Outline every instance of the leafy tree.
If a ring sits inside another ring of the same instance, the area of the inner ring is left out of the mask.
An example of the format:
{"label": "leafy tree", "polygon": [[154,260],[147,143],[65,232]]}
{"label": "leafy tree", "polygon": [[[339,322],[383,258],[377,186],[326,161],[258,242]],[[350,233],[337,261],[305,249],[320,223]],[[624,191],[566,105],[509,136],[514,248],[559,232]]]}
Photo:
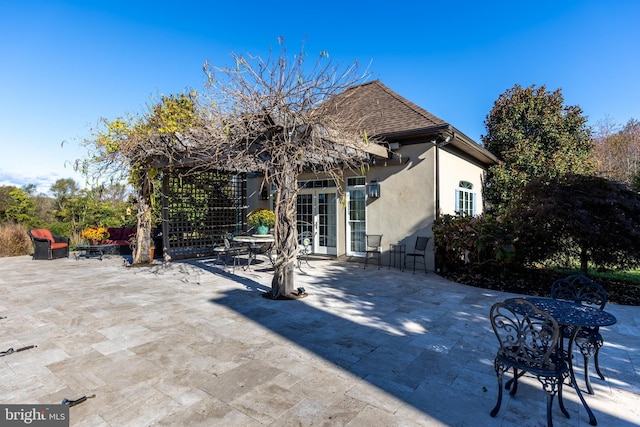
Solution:
{"label": "leafy tree", "polygon": [[54,208],[54,200],[51,198],[43,194],[33,195],[32,197],[35,203],[36,215],[42,222],[46,223],[50,223],[55,221]]}
{"label": "leafy tree", "polygon": [[515,194],[533,178],[550,179],[560,175],[571,173],[590,174],[594,169],[591,155],[593,147],[590,128],[586,124],[587,120],[578,106],[565,106],[560,88],[551,94],[544,86],[536,87],[535,85],[525,88],[516,85],[498,97],[485,121],[487,134],[482,137],[484,146],[501,160],[501,164],[490,167],[484,189],[484,197],[489,211],[504,213]]}
{"label": "leafy tree", "polygon": [[37,188],[35,184],[26,184],[21,188],[24,193],[31,195],[35,195]]}
{"label": "leafy tree", "polygon": [[89,158],[76,162],[76,167],[95,180],[110,177],[113,182],[129,181],[137,191],[137,222],[136,249],[133,255],[133,264],[150,263],[149,250],[152,244],[152,231],[154,224],[154,217],[159,181],[160,167],[167,167],[175,157],[175,152],[181,150],[182,144],[181,137],[196,121],[195,92],[186,94],[162,96],[160,102],[150,106],[143,115],[118,118],[112,121],[103,118],[98,129],[94,130],[92,137],[84,141],[85,145],[89,150]]}
{"label": "leafy tree", "polygon": [[4,222],[8,220],[6,215],[6,211],[9,207],[15,203],[14,199],[9,194],[18,188],[14,186],[0,186],[0,222]]}
{"label": "leafy tree", "polygon": [[73,179],[68,178],[66,179],[58,179],[55,183],[51,185],[50,192],[53,196],[55,202],[56,210],[60,210],[64,209],[65,203],[71,198],[77,195],[80,190],[79,186],[77,184]]}
{"label": "leafy tree", "polygon": [[640,192],[640,168],[634,175],[632,178],[631,186],[635,191]]}
{"label": "leafy tree", "polygon": [[14,189],[9,194],[13,202],[7,207],[5,214],[8,221],[12,221],[23,225],[28,228],[37,228],[41,226],[43,222],[37,217],[36,204],[34,197],[30,194],[22,189]]}
{"label": "leafy tree", "polygon": [[100,188],[100,199],[106,202],[112,202],[116,204],[122,204],[120,203],[130,204],[131,188],[121,183],[113,183],[107,186],[103,184]]}
{"label": "leafy tree", "polygon": [[135,201],[130,198],[122,185],[117,184],[108,186],[102,185],[88,189],[81,189],[71,197],[67,198],[57,214],[60,220],[76,224],[73,228],[78,229],[79,227],[96,226],[117,227],[134,225],[136,221],[135,215],[130,211],[135,210]]}
{"label": "leafy tree", "polygon": [[520,259],[526,263],[542,262],[550,259],[567,261],[579,259],[581,271],[586,275],[589,262],[598,268],[617,268],[626,269],[640,266],[640,196],[626,185],[599,177],[572,174],[548,180],[540,178],[534,179],[525,186],[512,211],[516,241],[516,251]]}

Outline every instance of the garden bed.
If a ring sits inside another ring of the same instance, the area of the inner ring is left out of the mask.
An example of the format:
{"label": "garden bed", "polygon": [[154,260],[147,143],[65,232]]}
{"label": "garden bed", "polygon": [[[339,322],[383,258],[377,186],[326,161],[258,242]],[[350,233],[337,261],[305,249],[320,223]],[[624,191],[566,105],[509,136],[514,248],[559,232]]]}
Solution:
{"label": "garden bed", "polygon": [[[508,278],[496,278],[472,276],[467,274],[454,274],[442,275],[448,279],[460,283],[476,287],[533,296],[550,296],[550,292],[551,284],[556,280],[567,276],[570,274],[553,272],[548,270],[536,269],[531,269],[521,273],[512,275]],[[608,296],[608,303],[618,304],[640,306],[640,284],[617,280],[597,278],[593,280],[600,284],[607,290]]]}

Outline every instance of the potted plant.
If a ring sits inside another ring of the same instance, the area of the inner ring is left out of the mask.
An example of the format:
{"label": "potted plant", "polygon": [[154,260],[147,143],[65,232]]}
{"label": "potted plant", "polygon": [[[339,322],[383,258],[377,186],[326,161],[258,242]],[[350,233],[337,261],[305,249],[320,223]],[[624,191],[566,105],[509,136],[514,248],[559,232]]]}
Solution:
{"label": "potted plant", "polygon": [[268,209],[262,208],[257,208],[252,210],[248,217],[248,222],[250,226],[256,229],[257,234],[262,235],[268,234],[269,230],[275,225],[275,216],[274,212]]}
{"label": "potted plant", "polygon": [[88,240],[91,245],[96,245],[109,237],[109,233],[105,227],[90,227],[82,231],[81,236],[84,239]]}

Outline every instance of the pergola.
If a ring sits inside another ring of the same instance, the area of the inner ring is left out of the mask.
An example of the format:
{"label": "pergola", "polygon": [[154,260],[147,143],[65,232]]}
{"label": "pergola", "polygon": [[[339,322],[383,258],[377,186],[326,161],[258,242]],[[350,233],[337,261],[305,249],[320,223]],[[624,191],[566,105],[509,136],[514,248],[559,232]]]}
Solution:
{"label": "pergola", "polygon": [[[213,255],[213,247],[222,241],[223,236],[227,233],[240,234],[247,230],[247,213],[248,209],[246,189],[247,177],[262,171],[265,161],[264,154],[255,149],[253,158],[245,164],[242,171],[238,171],[237,165],[231,170],[210,169],[205,165],[214,163],[222,167],[219,158],[212,162],[213,155],[201,152],[196,154],[192,151],[185,157],[181,159],[179,165],[163,165],[162,218],[162,244],[164,251],[173,259],[193,258]],[[311,132],[322,134],[322,138],[332,140],[334,153],[327,152],[327,156],[346,151],[351,152],[353,156],[376,156],[386,158],[388,153],[386,148],[373,142],[369,144],[355,142],[325,128],[316,126]],[[307,165],[326,160],[306,158]],[[259,139],[253,141],[258,147],[260,140],[265,137],[261,134]],[[278,121],[279,117],[274,120],[272,116],[267,116],[267,121]],[[223,157],[230,152],[224,152]]]}
{"label": "pergola", "polygon": [[182,174],[180,169],[165,170],[163,177],[162,206],[162,244],[165,251],[172,259],[192,258],[213,255],[213,248],[226,232],[238,234],[246,230],[247,202],[246,191],[246,173],[238,174],[214,171],[203,171],[196,174]]}

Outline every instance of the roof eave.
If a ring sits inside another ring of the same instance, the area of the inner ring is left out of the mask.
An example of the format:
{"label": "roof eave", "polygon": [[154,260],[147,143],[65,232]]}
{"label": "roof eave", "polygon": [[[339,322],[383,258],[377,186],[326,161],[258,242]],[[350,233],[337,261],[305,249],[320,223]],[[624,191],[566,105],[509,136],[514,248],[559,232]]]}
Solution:
{"label": "roof eave", "polygon": [[424,143],[427,138],[435,138],[429,142],[440,143],[445,141],[447,137],[452,137],[448,143],[464,152],[486,165],[491,165],[499,163],[497,157],[463,133],[449,124],[438,125],[378,135],[379,138],[389,142],[399,142],[407,145],[412,144]]}

